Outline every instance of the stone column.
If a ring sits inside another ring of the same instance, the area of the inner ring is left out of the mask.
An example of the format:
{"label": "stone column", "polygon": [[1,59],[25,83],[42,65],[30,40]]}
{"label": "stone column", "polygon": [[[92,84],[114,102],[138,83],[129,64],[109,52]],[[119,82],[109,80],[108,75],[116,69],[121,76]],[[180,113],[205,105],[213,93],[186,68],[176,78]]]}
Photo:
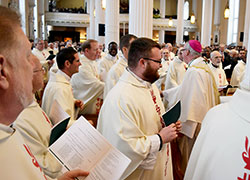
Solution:
{"label": "stone column", "polygon": [[87,39],[95,39],[95,18],[94,13],[95,5],[95,1],[93,0],[88,0],[87,3],[87,12],[89,15],[89,27],[87,29]]}
{"label": "stone column", "polygon": [[49,10],[49,2],[48,1],[50,0],[44,0],[44,12],[48,12]]}
{"label": "stone column", "polygon": [[21,19],[23,32],[24,32],[27,37],[29,34],[28,18],[29,10],[28,5],[28,1],[26,0],[19,0],[19,11],[21,15]]}
{"label": "stone column", "polygon": [[119,24],[119,5],[120,1],[116,0],[108,0],[106,1],[107,5],[105,15],[105,47],[107,48],[109,43],[112,41],[115,41],[118,45],[119,43],[119,35],[120,31]]}
{"label": "stone column", "polygon": [[219,26],[220,24],[220,19],[221,15],[220,17],[221,13],[221,0],[215,0],[215,4],[214,17],[214,25]]}
{"label": "stone column", "polygon": [[35,4],[34,0],[29,0],[29,11],[28,20],[29,24],[28,22],[29,26],[29,34],[28,36],[29,38],[34,40],[35,39],[34,32],[34,28],[35,30],[34,25],[34,10]]}
{"label": "stone column", "polygon": [[38,12],[39,28],[38,26],[39,30],[39,37],[44,39],[45,37],[44,38],[45,32],[45,16],[44,18],[45,11],[44,4],[45,6],[44,1],[46,0],[39,0],[38,3]]}
{"label": "stone column", "polygon": [[176,39],[176,44],[179,45],[183,43],[183,39],[184,23],[184,0],[178,0],[177,18]]}
{"label": "stone column", "polygon": [[38,2],[40,0],[35,0],[34,13],[34,36],[35,38],[39,38],[39,17]]}
{"label": "stone column", "polygon": [[[95,0],[95,15],[96,13],[95,22],[95,39],[100,43],[104,44],[105,42],[105,36],[100,36],[100,32],[102,31],[99,30],[101,26],[102,28],[104,24],[104,28],[105,26],[105,11],[102,7],[101,2],[101,0]],[[94,0],[90,0],[92,1]],[[104,32],[105,34],[105,31]]]}
{"label": "stone column", "polygon": [[[246,6],[245,17],[244,30],[244,34],[243,45],[244,47],[248,47],[249,34],[248,34],[249,32],[249,28],[250,24],[249,20],[250,22],[250,10],[249,12],[250,4],[250,0],[246,0]],[[250,50],[249,48],[248,50]]]}
{"label": "stone column", "polygon": [[221,5],[221,0],[215,0],[215,4],[214,17],[214,24],[216,28],[213,34],[214,34],[213,39],[213,43],[217,45],[218,43],[219,45],[219,40],[220,28],[219,30],[220,25]]}
{"label": "stone column", "polygon": [[[166,0],[160,0],[160,14],[161,18],[165,19],[165,17],[166,11],[165,13],[166,7]],[[165,42],[165,30],[159,30],[159,43],[161,44]]]}
{"label": "stone column", "polygon": [[213,0],[203,0],[202,15],[202,19],[201,36],[201,43],[204,47],[209,46],[210,46],[211,42],[211,37],[212,21],[213,4]]}
{"label": "stone column", "polygon": [[153,24],[153,0],[130,0],[129,3],[129,33],[137,36],[138,37],[145,37],[152,38]]}
{"label": "stone column", "polygon": [[192,10],[196,18],[197,18],[197,0],[192,0]]}

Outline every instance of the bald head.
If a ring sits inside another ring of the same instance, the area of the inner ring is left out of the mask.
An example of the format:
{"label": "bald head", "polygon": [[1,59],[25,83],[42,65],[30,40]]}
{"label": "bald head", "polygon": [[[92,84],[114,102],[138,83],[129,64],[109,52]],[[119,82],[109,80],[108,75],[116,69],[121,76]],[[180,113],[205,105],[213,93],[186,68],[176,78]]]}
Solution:
{"label": "bald head", "polygon": [[211,62],[212,64],[216,66],[220,66],[219,65],[221,62],[222,56],[218,51],[214,51],[210,54]]}
{"label": "bald head", "polygon": [[230,56],[233,57],[237,57],[238,55],[238,51],[234,49],[230,50]]}

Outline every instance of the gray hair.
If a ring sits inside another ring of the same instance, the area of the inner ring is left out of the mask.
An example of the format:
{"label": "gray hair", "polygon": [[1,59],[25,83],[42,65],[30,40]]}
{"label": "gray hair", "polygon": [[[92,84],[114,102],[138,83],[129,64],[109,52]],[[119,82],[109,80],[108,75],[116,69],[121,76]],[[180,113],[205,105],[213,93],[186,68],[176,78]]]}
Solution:
{"label": "gray hair", "polygon": [[198,51],[193,50],[189,43],[190,42],[188,42],[185,47],[185,49],[189,50],[191,55],[196,56],[201,56],[201,53],[197,52]]}
{"label": "gray hair", "polygon": [[215,54],[220,54],[219,51],[212,51],[210,54],[210,58],[212,59],[217,55]]}

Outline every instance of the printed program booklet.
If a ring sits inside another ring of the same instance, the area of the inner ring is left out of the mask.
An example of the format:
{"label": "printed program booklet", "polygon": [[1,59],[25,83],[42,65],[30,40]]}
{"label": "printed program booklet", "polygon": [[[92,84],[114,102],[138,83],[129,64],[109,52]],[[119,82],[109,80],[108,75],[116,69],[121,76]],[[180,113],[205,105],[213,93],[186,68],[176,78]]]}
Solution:
{"label": "printed program booklet", "polygon": [[81,169],[85,171],[89,171],[91,173],[85,178],[82,177],[77,179],[94,180],[98,179],[107,180],[116,180],[120,178],[128,166],[130,164],[131,160],[114,147],[93,127],[85,118],[81,116],[66,132],[49,147],[49,150],[59,161],[67,170]]}

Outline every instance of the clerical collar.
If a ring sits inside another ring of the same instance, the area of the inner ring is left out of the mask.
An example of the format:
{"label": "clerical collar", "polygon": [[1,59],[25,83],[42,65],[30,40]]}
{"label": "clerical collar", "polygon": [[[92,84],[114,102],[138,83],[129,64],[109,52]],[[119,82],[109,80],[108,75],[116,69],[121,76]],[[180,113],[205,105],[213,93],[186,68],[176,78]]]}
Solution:
{"label": "clerical collar", "polygon": [[70,77],[65,73],[59,69],[58,69],[57,73],[61,75],[66,78],[67,81],[70,81]]}
{"label": "clerical collar", "polygon": [[215,65],[212,63],[211,63],[213,67],[218,68],[220,66]]}
{"label": "clerical collar", "polygon": [[117,56],[112,56],[112,55],[108,53],[106,56],[108,60],[110,60],[115,61],[117,58]]}
{"label": "clerical collar", "polygon": [[146,81],[142,79],[134,73],[127,67],[126,66],[127,71],[131,73],[131,75],[135,77],[136,79],[148,88],[150,88],[152,84],[151,83]]}

